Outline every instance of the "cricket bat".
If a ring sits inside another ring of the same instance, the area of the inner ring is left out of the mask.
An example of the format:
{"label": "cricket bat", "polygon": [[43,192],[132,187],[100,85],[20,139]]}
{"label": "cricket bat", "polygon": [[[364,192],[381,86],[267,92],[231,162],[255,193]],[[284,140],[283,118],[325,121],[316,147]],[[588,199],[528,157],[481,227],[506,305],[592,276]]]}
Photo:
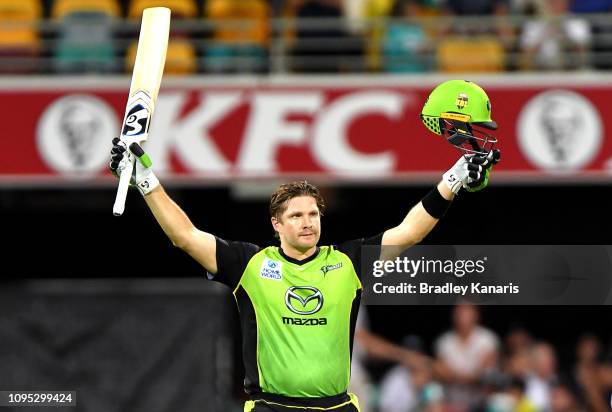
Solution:
{"label": "cricket bat", "polygon": [[[147,140],[150,126],[163,73],[168,42],[171,10],[162,6],[144,9],[143,13],[138,45],[127,105],[121,131],[120,138],[128,148],[133,143],[141,143]],[[131,176],[134,168],[135,156],[131,156],[131,161],[121,174],[112,213],[118,217],[123,214]]]}

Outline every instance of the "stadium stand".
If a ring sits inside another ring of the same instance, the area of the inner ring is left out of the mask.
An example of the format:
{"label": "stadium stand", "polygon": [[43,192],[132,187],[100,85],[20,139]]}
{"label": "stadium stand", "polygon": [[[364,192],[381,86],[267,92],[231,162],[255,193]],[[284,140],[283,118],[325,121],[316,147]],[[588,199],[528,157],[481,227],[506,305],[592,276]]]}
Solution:
{"label": "stadium stand", "polygon": [[339,1],[332,1],[306,0],[297,5],[295,12],[297,26],[295,43],[291,49],[291,70],[295,72],[321,73],[328,72],[358,72],[365,70],[364,59],[364,45],[363,38],[356,36],[349,30],[349,26],[344,19],[344,11]]}
{"label": "stadium stand", "polygon": [[520,46],[523,54],[522,63],[524,69],[549,70],[582,69],[589,65],[587,53],[592,40],[591,25],[588,20],[577,16],[569,15],[569,4],[567,0],[554,0],[541,5],[536,9],[537,13],[534,19],[530,19],[523,25],[520,40]]}
{"label": "stadium stand", "polygon": [[35,71],[37,66],[37,62],[35,58],[40,52],[40,43],[36,27],[36,23],[42,16],[42,8],[39,0],[0,0],[0,73],[30,73]]}
{"label": "stadium stand", "polygon": [[[195,49],[188,39],[173,39],[168,45],[164,73],[172,75],[183,75],[195,73],[197,69],[197,57]],[[126,65],[125,70],[130,73],[133,69],[137,50],[137,42],[133,42],[127,51],[125,63]]]}
{"label": "stadium stand", "polygon": [[119,4],[116,0],[56,0],[53,5],[51,13],[53,18],[60,19],[72,14],[85,12],[100,13],[116,18],[122,18],[121,8]]}
{"label": "stadium stand", "polygon": [[[82,0],[23,0],[0,0],[0,70],[4,73],[50,73],[123,72],[130,69],[129,52],[137,38],[138,22],[143,9],[152,6],[166,6],[173,10],[173,19],[167,73],[275,73],[382,72],[409,73],[474,71],[479,72],[561,70],[607,70],[612,66],[609,17],[610,4],[608,0],[581,2],[565,0],[541,1],[486,1],[475,3],[458,1],[434,2],[427,0],[236,0]],[[460,52],[473,57],[473,62],[453,58],[451,54]]]}
{"label": "stadium stand", "polygon": [[116,71],[115,46],[113,35],[113,26],[116,20],[121,17],[121,10],[119,4],[114,0],[56,0],[52,10],[52,18],[59,21],[58,43],[54,55],[54,69],[61,73],[88,72],[111,72]]}
{"label": "stadium stand", "polygon": [[438,69],[442,72],[450,73],[453,72],[496,72],[504,70],[504,50],[502,44],[494,38],[489,38],[485,37],[478,39],[471,39],[458,37],[454,38],[453,37],[440,41],[437,52]]}
{"label": "stadium stand", "polygon": [[269,25],[270,9],[269,5],[264,0],[211,0],[206,3],[204,15],[213,25],[212,40],[205,50],[204,67],[206,71],[215,73],[228,72],[260,72],[265,70],[267,66],[267,52],[270,36],[270,29]]}
{"label": "stadium stand", "polygon": [[178,19],[193,18],[197,17],[198,13],[197,4],[192,0],[134,0],[129,5],[128,14],[128,18],[134,20],[140,19],[143,9],[151,7],[167,7],[171,9],[172,13],[172,18]]}
{"label": "stadium stand", "polygon": [[[183,75],[194,73],[197,71],[197,62],[198,58],[196,49],[191,40],[189,31],[176,29],[171,27],[171,35],[168,46],[164,74]],[[183,20],[194,19],[198,16],[198,7],[195,1],[191,0],[135,0],[130,3],[128,11],[128,18],[135,21],[139,20],[145,8],[159,6],[171,8],[172,13],[172,18],[174,22]],[[131,72],[134,64],[137,47],[137,42],[135,41],[130,44],[126,56],[125,65],[126,71]]]}
{"label": "stadium stand", "polygon": [[397,1],[390,15],[392,19],[386,26],[385,32],[381,42],[383,52],[384,64],[384,70],[388,72],[425,72],[431,70],[432,65],[431,59],[427,59],[425,54],[429,52],[430,42],[427,32],[422,25],[414,21],[421,13],[421,6],[415,1]]}
{"label": "stadium stand", "polygon": [[366,33],[366,51],[367,65],[369,70],[376,71],[380,70],[382,65],[381,58],[381,47],[380,43],[385,31],[384,26],[380,20],[388,17],[392,15],[392,10],[394,7],[394,2],[391,0],[368,0],[364,5],[364,19],[376,22],[368,26]]}

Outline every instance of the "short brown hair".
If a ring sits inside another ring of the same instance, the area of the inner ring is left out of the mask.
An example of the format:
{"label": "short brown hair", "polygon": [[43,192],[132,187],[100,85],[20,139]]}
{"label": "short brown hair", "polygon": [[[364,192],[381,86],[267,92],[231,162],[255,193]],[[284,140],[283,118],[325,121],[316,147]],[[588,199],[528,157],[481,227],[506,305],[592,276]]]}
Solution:
{"label": "short brown hair", "polygon": [[321,216],[323,215],[325,208],[325,203],[318,188],[304,180],[305,181],[295,181],[290,183],[282,184],[271,197],[269,208],[270,216],[279,219],[287,208],[288,201],[293,198],[303,196],[309,196],[314,198],[315,200]]}

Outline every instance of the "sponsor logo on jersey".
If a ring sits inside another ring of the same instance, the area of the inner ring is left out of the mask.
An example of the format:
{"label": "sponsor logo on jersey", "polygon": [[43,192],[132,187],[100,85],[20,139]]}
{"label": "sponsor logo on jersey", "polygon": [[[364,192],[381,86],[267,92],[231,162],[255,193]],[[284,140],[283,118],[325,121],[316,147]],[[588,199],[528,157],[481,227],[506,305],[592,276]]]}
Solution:
{"label": "sponsor logo on jersey", "polygon": [[279,281],[282,280],[282,262],[277,261],[265,258],[262,264],[260,272],[260,276],[263,278],[275,280]]}
{"label": "sponsor logo on jersey", "polygon": [[298,318],[282,317],[283,324],[290,325],[299,325],[310,326],[327,325],[327,318]]}
{"label": "sponsor logo on jersey", "polygon": [[343,265],[342,261],[338,263],[333,265],[328,265],[322,266],[320,270],[321,270],[324,276],[330,271],[341,268]]}
{"label": "sponsor logo on jersey", "polygon": [[288,309],[292,312],[299,315],[311,315],[317,313],[322,308],[324,300],[321,291],[314,287],[308,286],[292,286],[286,291],[285,298],[285,303]]}
{"label": "sponsor logo on jersey", "polygon": [[[317,288],[309,286],[292,286],[286,291],[285,298],[285,303],[288,309],[292,312],[299,315],[312,315],[320,311],[323,305],[323,294]],[[327,318],[304,318],[283,316],[282,319],[283,324],[287,325],[312,326],[327,325]]]}

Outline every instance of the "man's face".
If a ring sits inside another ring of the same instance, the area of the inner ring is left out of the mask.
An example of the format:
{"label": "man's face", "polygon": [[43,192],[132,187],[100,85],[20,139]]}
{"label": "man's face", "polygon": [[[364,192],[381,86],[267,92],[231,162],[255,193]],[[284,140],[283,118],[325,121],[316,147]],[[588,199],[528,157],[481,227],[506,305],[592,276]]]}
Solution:
{"label": "man's face", "polygon": [[291,247],[301,252],[305,252],[315,246],[319,241],[321,229],[320,215],[318,207],[314,198],[310,196],[301,196],[290,199],[287,203],[287,207],[279,219],[272,217],[272,223],[274,228],[279,234],[281,241],[281,246],[286,246]]}

